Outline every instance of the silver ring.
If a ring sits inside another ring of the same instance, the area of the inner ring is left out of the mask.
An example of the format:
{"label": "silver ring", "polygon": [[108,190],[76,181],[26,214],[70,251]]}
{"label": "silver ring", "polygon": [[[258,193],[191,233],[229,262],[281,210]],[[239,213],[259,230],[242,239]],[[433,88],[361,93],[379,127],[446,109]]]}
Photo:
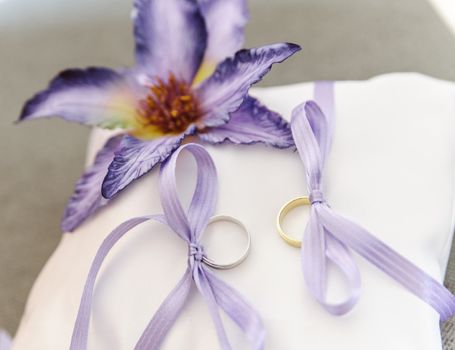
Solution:
{"label": "silver ring", "polygon": [[247,239],[247,245],[244,251],[240,257],[235,261],[231,263],[221,264],[217,263],[205,256],[202,258],[202,262],[209,266],[213,268],[218,269],[224,270],[233,268],[237,266],[243,262],[247,257],[250,251],[251,247],[251,235],[243,223],[239,220],[233,217],[226,215],[218,215],[212,217],[209,221],[208,225],[217,222],[222,221],[226,221],[231,222],[241,227],[246,235]]}

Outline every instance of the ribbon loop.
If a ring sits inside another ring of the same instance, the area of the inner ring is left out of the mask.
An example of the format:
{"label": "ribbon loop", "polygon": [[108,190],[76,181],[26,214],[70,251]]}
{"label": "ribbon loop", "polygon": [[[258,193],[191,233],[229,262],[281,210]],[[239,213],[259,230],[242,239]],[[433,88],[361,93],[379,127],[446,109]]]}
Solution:
{"label": "ribbon loop", "polygon": [[[312,207],[309,220],[304,235],[302,247],[302,261],[304,277],[310,291],[316,300],[329,312],[336,315],[345,314],[353,308],[359,299],[361,282],[359,270],[351,254],[352,249],[372,263],[415,295],[430,305],[439,313],[441,320],[445,320],[455,314],[455,296],[441,284],[405,258],[358,225],[337,214],[327,205],[317,205],[326,203],[321,189],[324,164],[330,148],[334,121],[333,82],[320,82],[315,84],[315,98],[323,107],[326,113],[313,101],[306,102],[294,109],[291,124],[291,128],[297,149],[305,166],[310,200]],[[326,302],[326,269],[327,261],[334,263],[346,277],[350,286],[350,293],[344,302],[336,304]]]}
{"label": "ribbon loop", "polygon": [[[217,178],[216,169],[212,159],[202,146],[195,144],[186,144],[174,152],[173,156],[166,161],[161,168],[159,185],[160,189],[160,196],[164,214],[170,227],[182,238],[189,243],[192,242],[197,242],[201,234],[207,226],[209,218],[213,215],[216,202]],[[197,181],[195,190],[187,214],[184,210],[177,191],[176,176],[176,169],[177,161],[182,151],[189,151],[195,158],[197,165]]]}
{"label": "ribbon loop", "polygon": [[[325,156],[322,150],[327,146],[327,138],[322,136],[327,134],[323,131],[327,126],[322,111],[315,102],[310,101],[296,107],[293,111],[293,115],[291,121],[291,128],[294,140],[301,159],[304,164],[306,172],[306,176],[308,181],[308,192],[310,193],[314,190],[321,189],[322,175],[325,160]],[[302,115],[307,116],[304,118],[298,117]],[[320,135],[319,139],[314,135]],[[312,120],[314,125],[309,122]]]}
{"label": "ribbon loop", "polygon": [[[134,350],[158,350],[184,307],[188,298],[192,285],[195,284],[205,299],[215,326],[221,348],[225,350],[232,350],[219,313],[219,309],[224,310],[229,317],[237,324],[250,340],[253,350],[264,350],[264,328],[260,317],[256,311],[244,301],[234,289],[215,277],[204,262],[205,255],[204,250],[199,240],[214,211],[216,200],[217,180],[215,166],[209,154],[202,146],[195,144],[186,144],[178,149],[161,168],[160,177],[160,198],[165,215],[146,216],[127,220],[106,237],[98,251],[91,266],[84,289],[71,341],[71,350],[87,350],[87,345],[90,313],[96,278],[105,258],[114,245],[131,229],[139,224],[152,219],[169,226],[180,237],[188,243],[188,266],[183,276],[177,285],[163,302],[145,329],[136,345]],[[198,168],[197,175],[197,184],[187,213],[184,211],[177,192],[176,178],[176,164],[178,156],[183,150],[187,150],[194,156]]]}

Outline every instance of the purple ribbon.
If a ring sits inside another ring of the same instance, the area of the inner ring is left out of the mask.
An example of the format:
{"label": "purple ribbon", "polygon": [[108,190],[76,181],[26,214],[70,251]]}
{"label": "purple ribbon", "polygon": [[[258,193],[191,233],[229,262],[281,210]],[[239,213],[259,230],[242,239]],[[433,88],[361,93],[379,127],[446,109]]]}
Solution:
{"label": "purple ribbon", "polygon": [[[213,161],[208,153],[202,146],[195,144],[186,144],[178,149],[169,160],[162,165],[160,175],[160,194],[164,215],[155,215],[133,218],[121,224],[104,240],[95,257],[89,272],[83,293],[71,341],[71,350],[87,350],[87,342],[91,307],[95,281],[103,261],[111,249],[119,239],[134,227],[148,220],[154,220],[169,226],[178,236],[188,243],[189,251],[188,266],[182,278],[161,305],[145,329],[135,347],[136,350],[145,349],[150,350],[159,349],[166,336],[181,312],[188,298],[193,282],[206,300],[219,340],[220,345],[223,350],[232,350],[218,310],[221,309],[236,323],[249,339],[254,350],[262,350],[264,346],[265,331],[260,316],[243,298],[239,293],[218,278],[214,274],[202,261],[205,253],[199,241],[214,211],[216,202],[217,182],[216,170]],[[184,150],[189,151],[195,158],[198,169],[197,182],[195,191],[187,213],[184,211],[177,192],[176,179],[176,164],[179,154]]]}
{"label": "purple ribbon", "polygon": [[[304,278],[312,295],[328,312],[337,315],[345,314],[354,307],[360,296],[361,282],[360,273],[351,253],[351,249],[362,256],[418,297],[433,307],[440,315],[441,321],[448,320],[455,312],[455,296],[441,284],[363,228],[334,212],[326,202],[322,188],[322,183],[324,164],[330,149],[334,123],[333,82],[317,82],[315,89],[315,100],[324,108],[324,114],[316,102],[310,101],[298,106],[293,112],[291,126],[294,139],[301,158],[305,166],[311,208],[309,221],[306,227],[301,249]],[[327,277],[326,268],[328,260],[335,264],[345,276],[351,288],[348,296],[342,303],[329,303],[326,298]]]}

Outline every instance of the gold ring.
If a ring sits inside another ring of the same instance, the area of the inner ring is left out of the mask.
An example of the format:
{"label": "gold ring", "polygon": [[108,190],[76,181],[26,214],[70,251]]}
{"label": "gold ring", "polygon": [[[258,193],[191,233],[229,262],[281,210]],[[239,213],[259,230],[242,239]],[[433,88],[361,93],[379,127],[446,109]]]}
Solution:
{"label": "gold ring", "polygon": [[297,248],[300,248],[302,244],[301,240],[295,239],[286,234],[283,229],[282,226],[283,221],[287,214],[293,209],[300,206],[310,205],[311,203],[308,196],[304,196],[302,197],[298,197],[287,202],[280,210],[277,217],[276,222],[277,231],[283,240],[290,245]]}

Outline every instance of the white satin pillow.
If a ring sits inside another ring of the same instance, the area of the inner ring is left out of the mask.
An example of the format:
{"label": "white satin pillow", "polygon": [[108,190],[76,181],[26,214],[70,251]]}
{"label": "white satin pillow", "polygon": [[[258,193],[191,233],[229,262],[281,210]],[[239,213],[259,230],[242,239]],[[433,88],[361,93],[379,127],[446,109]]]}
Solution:
{"label": "white satin pillow", "polygon": [[[454,229],[455,89],[453,84],[416,74],[389,74],[368,81],[338,82],[335,88],[337,111],[337,121],[333,146],[326,170],[326,197],[333,208],[360,224],[436,278],[442,282]],[[362,350],[424,350],[441,349],[439,322],[436,312],[367,262],[358,257],[363,281],[363,291],[360,302],[352,312],[342,317],[331,316],[312,299],[304,284],[300,266],[300,251],[283,243],[275,231],[275,217],[281,205],[290,198],[304,194],[306,187],[303,166],[297,154],[290,151],[267,148],[261,145],[247,146],[206,146],[218,167],[220,185],[217,212],[232,215],[242,220],[249,228],[253,237],[253,252],[243,264],[232,270],[217,272],[219,276],[244,294],[262,314],[267,331],[267,349]],[[144,224],[123,239],[107,259],[96,285],[89,340],[89,349],[132,349],[148,321],[184,272],[188,251],[183,241],[158,224]],[[72,234],[66,234],[39,277],[30,295],[25,313],[14,343],[14,350],[66,349],[69,345],[72,329],[89,266],[102,240],[118,224],[131,217],[161,212],[157,185],[158,171],[154,171],[131,187],[117,200]],[[195,292],[163,345],[164,350],[206,350],[219,348],[207,307],[199,295]],[[291,110],[302,101],[312,98],[312,83],[279,87],[255,89],[252,93],[270,107],[289,119]],[[192,161],[184,160],[180,166],[180,184],[187,198],[193,186],[194,168]],[[235,349],[249,349],[245,339],[232,323],[226,319],[227,329]],[[212,256],[236,254],[238,241],[229,241],[221,247],[212,242],[209,250]],[[105,132],[95,130],[89,148],[90,159],[108,136]],[[344,292],[344,282],[334,273],[330,287],[334,299]],[[304,224],[301,220],[289,223],[294,232],[303,232]]]}

